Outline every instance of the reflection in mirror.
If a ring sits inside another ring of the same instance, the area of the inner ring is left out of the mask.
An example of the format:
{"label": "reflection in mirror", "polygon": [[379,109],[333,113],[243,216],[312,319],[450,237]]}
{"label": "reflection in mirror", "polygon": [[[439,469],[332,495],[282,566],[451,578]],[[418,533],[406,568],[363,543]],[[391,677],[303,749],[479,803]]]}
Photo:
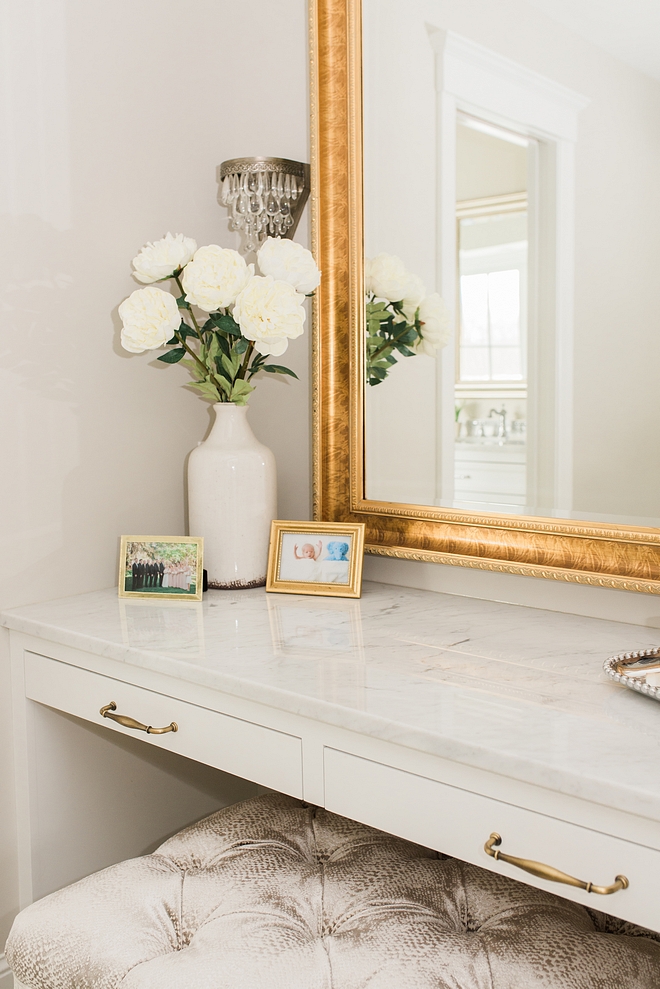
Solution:
{"label": "reflection in mirror", "polygon": [[[655,273],[660,259],[660,57],[652,58],[643,41],[652,31],[639,8],[620,7],[618,28],[609,32],[585,13],[589,0],[577,0],[571,9],[545,0],[471,0],[362,0],[364,115],[364,228],[368,308],[365,398],[365,496],[370,500],[488,512],[660,526],[660,416],[655,382],[660,361],[660,300]],[[451,312],[448,334],[439,331],[440,313],[436,292]]]}
{"label": "reflection in mirror", "polygon": [[457,339],[455,480],[454,506],[473,510],[519,511],[534,500],[527,492],[526,450],[527,380],[528,217],[527,200],[528,145],[531,140],[465,114],[457,114],[456,150],[458,305]]}

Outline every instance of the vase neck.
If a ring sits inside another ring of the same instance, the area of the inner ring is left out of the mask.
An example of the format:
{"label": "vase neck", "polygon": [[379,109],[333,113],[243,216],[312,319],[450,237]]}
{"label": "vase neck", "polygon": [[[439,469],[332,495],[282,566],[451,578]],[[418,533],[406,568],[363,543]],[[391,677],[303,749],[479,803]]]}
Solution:
{"label": "vase neck", "polygon": [[207,442],[214,446],[216,443],[224,445],[230,445],[255,442],[255,438],[247,419],[247,406],[237,406],[232,403],[216,403],[214,407],[215,415],[215,421]]}

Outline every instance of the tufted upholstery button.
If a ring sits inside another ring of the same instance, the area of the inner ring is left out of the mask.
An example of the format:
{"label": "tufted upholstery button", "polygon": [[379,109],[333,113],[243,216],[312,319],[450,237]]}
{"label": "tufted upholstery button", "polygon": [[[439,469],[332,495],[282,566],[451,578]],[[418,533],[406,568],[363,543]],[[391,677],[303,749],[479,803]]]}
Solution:
{"label": "tufted upholstery button", "polygon": [[660,984],[660,939],[629,924],[589,912],[579,905],[419,847],[285,796],[270,794],[226,808],[170,838],[155,853],[118,864],[36,902],[18,915],[6,946],[6,957],[18,981],[29,989],[466,989],[657,989]]}

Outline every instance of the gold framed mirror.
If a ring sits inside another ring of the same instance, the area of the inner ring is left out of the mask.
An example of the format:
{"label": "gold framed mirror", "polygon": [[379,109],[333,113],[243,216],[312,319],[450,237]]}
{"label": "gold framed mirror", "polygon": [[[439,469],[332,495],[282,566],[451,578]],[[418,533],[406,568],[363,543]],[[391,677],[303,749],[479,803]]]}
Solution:
{"label": "gold framed mirror", "polygon": [[[368,496],[365,463],[365,397],[368,387],[365,377],[365,275],[364,270],[362,0],[311,0],[312,122],[312,203],[315,255],[324,276],[315,300],[314,373],[314,518],[320,521],[365,523],[367,553],[660,594],[660,529],[648,524],[635,525],[571,513],[565,519],[539,510],[532,514],[461,507],[451,504],[418,504]],[[576,113],[589,101],[567,91],[560,96]],[[470,215],[464,204],[462,215]]]}

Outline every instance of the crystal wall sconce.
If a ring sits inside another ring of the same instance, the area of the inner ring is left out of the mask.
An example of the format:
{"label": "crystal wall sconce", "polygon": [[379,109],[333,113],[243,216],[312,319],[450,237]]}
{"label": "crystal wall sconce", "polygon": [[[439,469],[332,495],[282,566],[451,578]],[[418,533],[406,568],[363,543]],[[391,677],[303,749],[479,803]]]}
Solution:
{"label": "crystal wall sconce", "polygon": [[230,210],[230,229],[239,231],[245,238],[244,248],[246,252],[254,252],[268,236],[292,239],[309,194],[309,165],[301,162],[271,157],[254,157],[227,160],[218,167],[220,190],[219,201]]}

